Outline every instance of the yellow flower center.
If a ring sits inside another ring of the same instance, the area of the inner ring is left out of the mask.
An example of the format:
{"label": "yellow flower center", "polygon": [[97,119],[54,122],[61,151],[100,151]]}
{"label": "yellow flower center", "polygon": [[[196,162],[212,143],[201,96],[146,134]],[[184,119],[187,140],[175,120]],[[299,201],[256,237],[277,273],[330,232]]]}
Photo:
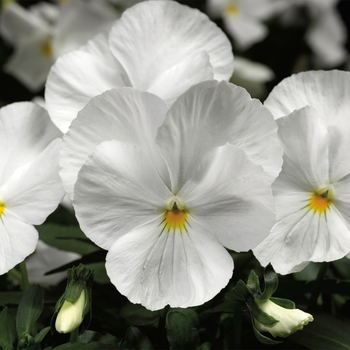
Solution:
{"label": "yellow flower center", "polygon": [[49,41],[48,40],[46,41],[42,44],[40,48],[41,54],[45,57],[51,57],[52,55],[52,47]]}
{"label": "yellow flower center", "polygon": [[333,202],[332,197],[332,196],[329,190],[327,189],[328,190],[318,191],[313,193],[311,197],[308,205],[310,209],[321,214],[326,212],[329,207],[332,203]]}
{"label": "yellow flower center", "polygon": [[6,207],[4,203],[0,201],[0,217],[1,217]]}
{"label": "yellow flower center", "polygon": [[227,4],[225,11],[226,12],[228,16],[232,17],[236,17],[239,13],[239,8],[238,8],[237,4],[231,2]]}
{"label": "yellow flower center", "polygon": [[183,231],[186,227],[186,220],[188,216],[188,212],[184,209],[182,205],[177,203],[178,202],[174,202],[171,209],[165,211],[164,228],[169,231],[172,230],[178,230]]}

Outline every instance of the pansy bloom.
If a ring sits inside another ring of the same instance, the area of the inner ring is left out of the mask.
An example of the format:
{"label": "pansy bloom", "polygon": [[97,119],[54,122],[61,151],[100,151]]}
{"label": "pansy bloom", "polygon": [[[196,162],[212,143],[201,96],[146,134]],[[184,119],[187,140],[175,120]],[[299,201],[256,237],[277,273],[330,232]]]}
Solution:
{"label": "pansy bloom", "polygon": [[222,31],[204,13],[172,1],[147,1],[138,4],[125,11],[120,19],[115,22],[108,34],[102,33],[89,42],[86,46],[61,56],[51,70],[46,87],[46,98],[48,111],[54,123],[65,133],[78,111],[82,109],[90,99],[112,88],[126,86],[153,93],[164,99],[170,104],[180,95],[193,85],[202,81],[212,79],[228,81],[233,71],[233,56],[230,42]]}
{"label": "pansy bloom", "polygon": [[134,303],[139,303],[152,310],[163,308],[167,304],[176,307],[184,307],[202,304],[216,295],[228,282],[232,274],[233,262],[225,247],[239,251],[246,251],[256,246],[267,234],[274,222],[273,198],[270,184],[280,170],[282,153],[276,137],[276,127],[272,117],[259,101],[251,99],[245,90],[225,82],[207,81],[194,86],[178,98],[170,108],[164,101],[155,95],[130,88],[113,89],[91,99],[72,124],[64,139],[61,155],[62,174],[70,193],[74,196],[73,204],[81,227],[87,236],[98,245],[108,251],[106,262],[107,272],[113,284]]}
{"label": "pansy bloom", "polygon": [[272,186],[276,203],[276,222],[269,236],[260,244],[253,251],[262,265],[267,265],[270,261],[277,272],[284,274],[300,271],[311,261],[316,262],[331,261],[342,258],[350,251],[350,164],[348,152],[349,148],[350,120],[350,73],[338,71],[313,71],[291,76],[283,81],[272,91],[265,104],[277,119],[279,139],[284,150],[284,161],[281,173]]}
{"label": "pansy bloom", "polygon": [[33,225],[40,225],[46,218],[58,205],[64,194],[58,171],[58,162],[59,148],[61,143],[59,130],[54,126],[45,110],[31,102],[21,102],[3,107],[0,111],[0,146],[2,153],[0,160],[0,274],[4,274],[34,251],[38,240],[38,234]]}

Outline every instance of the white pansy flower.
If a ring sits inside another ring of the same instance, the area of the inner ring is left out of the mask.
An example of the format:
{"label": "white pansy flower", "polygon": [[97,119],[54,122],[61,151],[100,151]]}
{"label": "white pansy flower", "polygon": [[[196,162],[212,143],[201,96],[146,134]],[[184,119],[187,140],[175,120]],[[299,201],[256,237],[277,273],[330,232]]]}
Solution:
{"label": "white pansy flower", "polygon": [[229,80],[233,70],[233,58],[231,45],[224,33],[203,13],[172,1],[148,1],[140,3],[125,11],[120,19],[113,24],[108,36],[101,34],[89,42],[85,47],[66,54],[59,58],[50,73],[46,87],[46,98],[48,111],[53,121],[63,132],[67,131],[71,122],[92,97],[112,88],[129,86],[158,95],[170,104],[181,94],[193,85],[204,80]]}
{"label": "white pansy flower", "polygon": [[109,11],[101,9],[108,5],[105,1],[99,1],[98,7],[96,1],[88,2],[81,0],[74,0],[60,5],[39,3],[27,9],[14,2],[7,3],[2,10],[0,32],[4,39],[14,46],[14,53],[6,64],[4,70],[15,77],[31,91],[37,91],[43,87],[52,64],[56,61],[57,57],[63,53],[77,48],[112,23],[118,16],[111,7]]}
{"label": "white pansy flower", "polygon": [[[228,282],[232,273],[233,263],[224,246],[237,251],[246,251],[254,247],[264,238],[274,222],[273,201],[270,184],[279,171],[281,163],[281,150],[276,140],[274,122],[259,101],[251,99],[246,90],[224,82],[207,81],[194,86],[178,98],[171,107],[155,95],[129,88],[113,89],[92,99],[73,122],[65,138],[60,160],[67,179],[74,185],[74,207],[82,229],[89,238],[108,252],[106,260],[106,270],[113,284],[134,303],[140,303],[153,311],[168,305],[182,307],[199,305],[214,297]],[[260,160],[261,166],[251,162],[255,158]]]}
{"label": "white pansy flower", "polygon": [[271,262],[276,271],[283,274],[299,271],[310,262],[332,261],[344,257],[350,250],[350,218],[349,214],[350,202],[350,163],[348,155],[350,126],[350,73],[338,71],[313,71],[292,76],[282,81],[272,92],[265,103],[277,119],[279,138],[284,149],[284,161],[281,173],[273,185],[276,207],[276,222],[269,236],[252,251],[263,266]]}
{"label": "white pansy flower", "polygon": [[223,19],[224,25],[227,31],[233,38],[238,47],[242,49],[246,49],[265,38],[268,34],[268,30],[263,21],[273,16],[276,12],[279,6],[271,0],[209,0],[207,9],[209,14],[214,17],[220,17]]}
{"label": "white pansy flower", "polygon": [[313,321],[313,316],[299,309],[288,309],[278,305],[270,300],[260,300],[255,297],[255,301],[258,305],[260,309],[270,316],[279,321],[271,326],[267,326],[262,324],[254,319],[254,324],[258,331],[268,332],[274,337],[286,337],[298,331],[298,330],[302,330],[304,326]]}
{"label": "white pansy flower", "polygon": [[0,275],[5,273],[23,260],[34,251],[38,240],[38,234],[33,225],[40,225],[57,206],[64,194],[58,172],[58,160],[59,148],[61,143],[59,130],[53,125],[46,111],[32,102],[23,102],[5,106],[0,111],[0,145],[2,152],[0,160],[0,245],[1,249],[0,260]]}

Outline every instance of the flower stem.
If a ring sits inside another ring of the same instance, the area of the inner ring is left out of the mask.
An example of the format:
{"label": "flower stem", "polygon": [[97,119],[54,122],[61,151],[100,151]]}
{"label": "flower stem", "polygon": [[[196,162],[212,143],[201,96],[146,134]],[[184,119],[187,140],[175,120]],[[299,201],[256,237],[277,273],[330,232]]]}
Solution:
{"label": "flower stem", "polygon": [[70,334],[70,343],[74,343],[78,341],[78,331],[79,327],[75,328]]}
{"label": "flower stem", "polygon": [[234,301],[234,323],[233,336],[234,336],[233,340],[234,344],[233,343],[234,349],[241,349],[241,341],[242,321],[242,308],[240,302]]}
{"label": "flower stem", "polygon": [[26,268],[26,263],[27,262],[23,261],[19,264],[19,268],[21,276],[21,285],[22,289],[24,292],[28,290],[30,285],[28,277],[27,266]]}
{"label": "flower stem", "polygon": [[310,312],[315,310],[317,306],[317,301],[319,296],[321,292],[323,282],[329,263],[325,262],[321,264],[315,283],[314,287],[312,291],[311,296],[308,303],[307,310]]}

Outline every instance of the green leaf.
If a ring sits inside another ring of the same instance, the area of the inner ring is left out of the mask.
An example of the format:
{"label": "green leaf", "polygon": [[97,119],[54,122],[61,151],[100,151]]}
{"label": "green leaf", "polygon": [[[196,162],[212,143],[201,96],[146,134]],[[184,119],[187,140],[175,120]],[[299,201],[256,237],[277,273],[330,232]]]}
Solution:
{"label": "green leaf", "polygon": [[260,343],[268,345],[273,345],[278,344],[283,342],[281,341],[277,341],[263,335],[257,330],[254,324],[254,320],[252,323],[252,325],[254,333],[255,336]]}
{"label": "green leaf", "polygon": [[265,300],[269,299],[274,293],[276,290],[278,286],[278,277],[271,264],[269,264],[265,269],[264,273],[264,277],[265,287],[264,291],[260,298],[260,299]]}
{"label": "green leaf", "polygon": [[230,291],[225,294],[225,298],[230,301],[235,301],[246,302],[246,300],[252,296],[252,295],[251,291],[247,288],[246,284],[241,280],[239,280],[236,284],[236,286]]}
{"label": "green leaf", "polygon": [[106,350],[113,349],[115,350],[122,349],[114,345],[103,344],[99,342],[94,342],[86,344],[84,344],[80,342],[77,342],[73,343],[66,343],[61,345],[54,348],[54,350],[78,350],[82,349],[87,350]]}
{"label": "green leaf", "polygon": [[341,321],[330,315],[326,315],[314,314],[314,321],[310,323],[301,330],[289,336],[289,339],[294,342],[315,350],[322,349],[350,350],[350,322]]}
{"label": "green leaf", "polygon": [[273,297],[271,297],[270,300],[276,304],[287,309],[295,309],[295,303],[292,301],[288,299]]}
{"label": "green leaf", "polygon": [[11,315],[7,313],[7,307],[5,307],[2,311],[0,315],[0,347],[5,350],[9,350],[14,349],[14,344],[16,340],[16,331],[15,322],[12,316]]}
{"label": "green leaf", "polygon": [[170,350],[171,349],[192,349],[196,348],[199,344],[199,334],[198,329],[194,327],[194,323],[190,317],[185,312],[181,312],[178,310],[170,310],[166,317],[167,338],[171,346]]}
{"label": "green leaf", "polygon": [[254,296],[261,293],[260,286],[259,278],[253,270],[252,269],[249,275],[247,283],[247,287],[251,292]]}
{"label": "green leaf", "polygon": [[131,343],[132,348],[136,348],[142,350],[152,350],[154,349],[150,341],[147,336],[136,327],[131,326],[128,330],[126,336],[127,340]]}
{"label": "green leaf", "polygon": [[16,322],[16,327],[19,341],[22,337],[22,334],[27,333],[31,334],[33,327],[38,319],[42,311],[43,307],[43,292],[41,287],[37,285],[32,285],[24,295],[19,305],[17,313]]}
{"label": "green leaf", "polygon": [[121,308],[120,313],[121,317],[125,318],[130,325],[141,326],[149,326],[158,327],[159,320],[161,313],[158,311],[151,311],[139,304],[127,303]]}
{"label": "green leaf", "polygon": [[99,249],[93,242],[88,239],[78,226],[66,226],[54,224],[50,223],[51,224],[44,224],[36,227],[39,233],[39,238],[49,245],[57,248],[63,250],[68,251],[75,252],[79,254],[84,255],[91,253]]}
{"label": "green leaf", "polygon": [[45,328],[40,331],[34,338],[36,344],[40,343],[45,337],[50,330],[52,328],[49,326]]}

